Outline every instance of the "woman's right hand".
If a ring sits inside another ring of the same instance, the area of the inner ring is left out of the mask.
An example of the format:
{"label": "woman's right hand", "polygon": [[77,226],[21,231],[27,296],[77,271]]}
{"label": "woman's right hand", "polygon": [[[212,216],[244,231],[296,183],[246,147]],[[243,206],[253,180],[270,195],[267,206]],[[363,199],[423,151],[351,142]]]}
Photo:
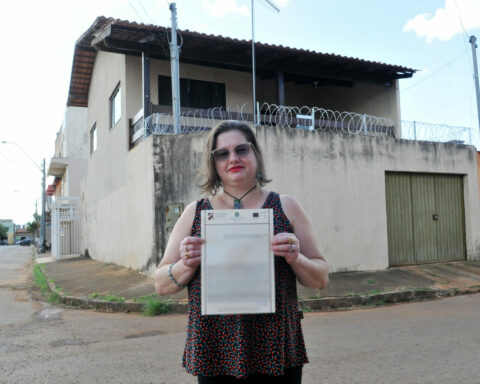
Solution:
{"label": "woman's right hand", "polygon": [[181,259],[184,265],[193,269],[197,268],[201,261],[201,247],[204,242],[205,241],[201,238],[189,236],[184,238],[180,243],[179,251]]}

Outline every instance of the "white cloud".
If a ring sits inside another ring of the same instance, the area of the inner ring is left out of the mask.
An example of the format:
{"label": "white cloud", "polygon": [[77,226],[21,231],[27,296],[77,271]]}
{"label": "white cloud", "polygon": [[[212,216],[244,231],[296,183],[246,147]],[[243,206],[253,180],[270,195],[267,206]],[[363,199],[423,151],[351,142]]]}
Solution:
{"label": "white cloud", "polygon": [[449,40],[456,35],[463,32],[462,26],[460,22],[460,15],[464,27],[467,31],[473,29],[480,27],[480,0],[446,0],[444,8],[437,9],[434,15],[424,14],[418,15],[407,21],[403,29],[404,32],[415,31],[417,36],[425,38],[428,43],[436,39],[443,41]]}
{"label": "white cloud", "polygon": [[242,16],[248,16],[250,13],[249,9],[244,5],[239,5],[236,0],[202,0],[202,7],[213,17],[221,18],[229,14],[238,14]]}

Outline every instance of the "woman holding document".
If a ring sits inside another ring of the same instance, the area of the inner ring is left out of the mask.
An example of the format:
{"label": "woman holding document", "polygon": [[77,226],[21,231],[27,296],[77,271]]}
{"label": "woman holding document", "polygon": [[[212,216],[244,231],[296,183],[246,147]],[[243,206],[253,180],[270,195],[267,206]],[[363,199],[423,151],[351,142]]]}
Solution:
{"label": "woman holding document", "polygon": [[[328,283],[328,266],[318,249],[312,226],[303,209],[293,197],[268,191],[263,188],[269,181],[266,176],[262,152],[251,128],[245,122],[225,121],[217,125],[208,136],[201,175],[202,179],[200,186],[208,197],[189,204],[175,225],[167,245],[164,256],[155,274],[155,284],[158,295],[172,294],[188,286],[189,296],[189,315],[186,345],[182,364],[189,373],[198,376],[198,383],[260,382],[265,383],[301,383],[302,366],[308,362],[301,326],[301,313],[298,308],[296,289],[296,280],[307,287],[323,289]],[[202,240],[200,230],[201,210],[253,209],[268,208],[273,210],[274,236],[270,246],[275,256],[275,313],[237,315],[201,315],[201,284],[200,269]]]}

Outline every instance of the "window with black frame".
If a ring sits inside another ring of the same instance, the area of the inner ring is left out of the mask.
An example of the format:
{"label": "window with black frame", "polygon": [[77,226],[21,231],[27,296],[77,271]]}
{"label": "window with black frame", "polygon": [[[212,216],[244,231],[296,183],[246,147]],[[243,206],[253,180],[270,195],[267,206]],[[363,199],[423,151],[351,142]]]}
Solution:
{"label": "window with black frame", "polygon": [[[180,99],[181,107],[204,109],[219,107],[226,108],[226,99],[225,84],[223,83],[181,78],[180,81]],[[172,105],[171,77],[159,75],[158,78],[159,105]]]}

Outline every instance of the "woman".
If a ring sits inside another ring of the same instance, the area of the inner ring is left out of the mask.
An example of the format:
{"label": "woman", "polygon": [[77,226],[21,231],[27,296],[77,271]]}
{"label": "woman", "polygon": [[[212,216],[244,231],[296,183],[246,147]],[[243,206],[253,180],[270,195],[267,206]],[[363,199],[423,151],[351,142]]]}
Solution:
{"label": "woman", "polygon": [[[262,153],[252,129],[244,122],[224,121],[217,125],[208,136],[201,175],[204,179],[200,186],[210,197],[189,204],[177,222],[171,234],[162,260],[155,274],[155,284],[158,295],[172,294],[188,286],[189,292],[189,315],[186,346],[182,363],[188,372],[197,376],[199,383],[215,383],[234,382],[247,378],[240,382],[285,383],[301,383],[301,367],[308,362],[305,349],[296,294],[296,279],[307,287],[323,289],[328,283],[328,266],[318,249],[312,226],[304,211],[293,197],[269,192],[262,187],[270,181],[266,177]],[[200,211],[206,209],[234,209],[270,208],[274,210],[274,236],[271,247],[275,256],[276,312],[272,314],[212,316],[201,316],[200,287],[200,268],[202,240],[200,230]]]}

